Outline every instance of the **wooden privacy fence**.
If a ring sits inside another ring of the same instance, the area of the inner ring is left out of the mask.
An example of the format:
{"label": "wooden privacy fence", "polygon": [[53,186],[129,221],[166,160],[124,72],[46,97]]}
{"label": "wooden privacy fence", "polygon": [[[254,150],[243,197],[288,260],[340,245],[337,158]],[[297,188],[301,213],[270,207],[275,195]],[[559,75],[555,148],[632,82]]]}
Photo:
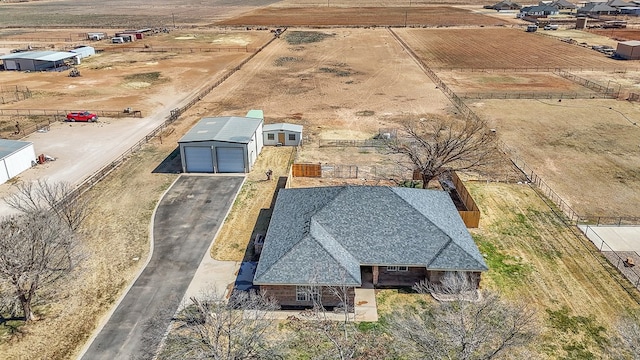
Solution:
{"label": "wooden privacy fence", "polygon": [[292,164],[292,177],[322,177],[322,168],[320,164],[315,164],[302,163],[298,164]]}
{"label": "wooden privacy fence", "polygon": [[462,202],[466,210],[458,210],[459,213],[465,224],[467,228],[477,228],[479,225],[480,216],[480,212],[479,208],[470,194],[462,181],[455,172],[449,172],[450,176],[453,183],[456,191],[459,198]]}

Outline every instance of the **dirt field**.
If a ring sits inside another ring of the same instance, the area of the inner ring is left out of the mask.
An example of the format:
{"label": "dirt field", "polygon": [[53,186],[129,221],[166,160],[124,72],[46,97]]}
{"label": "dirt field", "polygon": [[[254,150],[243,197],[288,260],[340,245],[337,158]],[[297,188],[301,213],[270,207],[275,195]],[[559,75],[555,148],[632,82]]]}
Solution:
{"label": "dirt field", "polygon": [[608,37],[615,40],[620,41],[636,40],[640,40],[640,29],[632,28],[626,28],[624,29],[589,29],[588,32],[590,33]]}
{"label": "dirt field", "polygon": [[397,34],[405,40],[416,52],[426,62],[434,69],[519,69],[526,68],[530,69],[579,68],[591,69],[596,68],[616,69],[629,68],[638,68],[637,62],[614,61],[602,54],[589,49],[563,42],[549,37],[528,33],[519,29],[485,28],[475,28],[473,29],[396,29]]}
{"label": "dirt field", "polygon": [[621,93],[621,98],[625,99],[628,93],[640,93],[640,72],[636,71],[601,72],[587,71],[582,72],[576,72],[575,74],[583,78],[605,85],[609,84],[609,86],[617,91],[619,89]]}
{"label": "dirt field", "polygon": [[[74,78],[68,77],[68,72],[36,72],[28,73],[13,71],[0,72],[0,78],[4,87],[16,85],[28,88],[32,93],[32,98],[0,105],[0,109],[12,109],[101,110],[121,110],[128,107],[142,111],[142,116],[148,116],[161,109],[174,108],[179,101],[205,84],[209,79],[217,77],[230,69],[273,36],[265,31],[248,31],[232,32],[216,30],[202,31],[176,32],[148,37],[136,43],[140,47],[146,45],[152,48],[172,48],[173,52],[125,52],[105,51],[85,59],[77,68],[83,76]],[[11,117],[0,117],[8,125],[0,127],[13,132],[15,122],[19,120],[25,129],[32,122],[42,123],[43,118]],[[199,49],[223,49],[228,48],[247,48],[241,51],[200,52]],[[53,35],[60,35],[69,32],[64,30]],[[31,36],[32,32],[25,32],[24,36]]]}
{"label": "dirt field", "polygon": [[217,25],[236,25],[283,26],[408,26],[426,26],[430,27],[441,26],[472,25],[476,26],[503,25],[508,24],[506,20],[481,15],[462,8],[430,6],[428,7],[393,7],[389,8],[377,7],[357,7],[349,8],[327,7],[309,7],[290,8],[268,7],[255,10],[241,16],[218,22]]}
{"label": "dirt field", "polygon": [[640,130],[635,124],[640,117],[640,108],[634,103],[611,100],[564,100],[560,103],[556,100],[487,100],[469,105],[480,116],[490,121],[504,142],[540,176],[576,211],[582,215],[640,216],[638,205],[640,198],[640,165],[638,137]]}
{"label": "dirt field", "polygon": [[455,92],[460,96],[467,93],[498,93],[505,92],[528,93],[591,93],[591,90],[552,73],[535,72],[529,73],[520,72],[498,71],[489,71],[476,72],[444,71],[438,72],[438,76]]}

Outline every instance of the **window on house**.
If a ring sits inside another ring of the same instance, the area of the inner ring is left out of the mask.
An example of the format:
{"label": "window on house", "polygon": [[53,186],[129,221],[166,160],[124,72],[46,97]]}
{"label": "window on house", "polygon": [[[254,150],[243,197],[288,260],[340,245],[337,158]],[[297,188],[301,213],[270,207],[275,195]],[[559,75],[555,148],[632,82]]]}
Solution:
{"label": "window on house", "polygon": [[289,133],[288,138],[290,141],[295,141],[296,139],[296,134],[290,134]]}
{"label": "window on house", "polygon": [[387,266],[386,269],[387,272],[406,272],[408,271],[408,267],[406,266]]}
{"label": "window on house", "polygon": [[275,134],[271,133],[270,133],[268,134],[267,135],[267,139],[270,140],[275,140]]}
{"label": "window on house", "polygon": [[309,301],[313,301],[320,302],[320,293],[318,287],[308,286],[296,286],[296,300],[302,302]]}

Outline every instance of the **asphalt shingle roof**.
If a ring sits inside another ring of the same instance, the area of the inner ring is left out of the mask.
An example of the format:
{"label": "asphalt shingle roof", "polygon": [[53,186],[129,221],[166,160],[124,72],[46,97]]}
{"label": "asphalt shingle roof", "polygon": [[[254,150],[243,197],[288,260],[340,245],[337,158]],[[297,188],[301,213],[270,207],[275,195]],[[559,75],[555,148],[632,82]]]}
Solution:
{"label": "asphalt shingle roof", "polygon": [[477,247],[473,241],[448,194],[442,191],[403,188],[346,186],[299,189],[281,189],[277,199],[254,280],[255,284],[340,284],[361,285],[360,265],[383,265],[420,266],[435,270],[455,270],[484,271],[488,269]]}

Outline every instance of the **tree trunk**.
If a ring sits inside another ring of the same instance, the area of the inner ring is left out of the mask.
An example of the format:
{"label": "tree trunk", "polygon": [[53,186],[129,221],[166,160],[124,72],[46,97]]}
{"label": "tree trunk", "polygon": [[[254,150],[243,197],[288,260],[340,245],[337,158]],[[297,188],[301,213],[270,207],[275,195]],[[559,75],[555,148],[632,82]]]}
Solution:
{"label": "tree trunk", "polygon": [[23,294],[19,294],[19,301],[21,302],[22,310],[23,308],[24,318],[25,322],[29,322],[33,320],[35,320],[35,318],[33,314],[31,306],[31,302],[32,296]]}
{"label": "tree trunk", "polygon": [[422,183],[422,188],[424,189],[428,189],[428,185],[430,181],[434,179],[436,176],[422,172],[421,174],[423,185]]}

